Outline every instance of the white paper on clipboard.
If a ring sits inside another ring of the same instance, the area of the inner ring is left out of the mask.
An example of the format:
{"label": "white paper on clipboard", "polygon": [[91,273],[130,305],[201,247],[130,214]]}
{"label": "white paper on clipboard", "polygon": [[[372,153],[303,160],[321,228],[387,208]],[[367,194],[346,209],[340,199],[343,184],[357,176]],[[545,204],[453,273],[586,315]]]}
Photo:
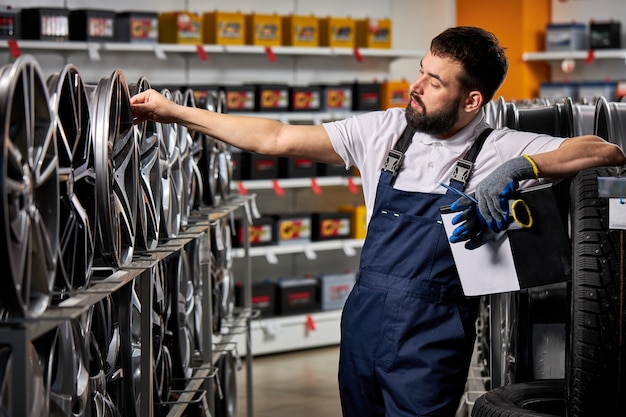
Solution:
{"label": "white paper on clipboard", "polygon": [[[493,242],[488,243],[478,248],[471,250],[465,248],[465,242],[449,243],[464,292],[466,296],[475,296],[521,290],[508,237],[503,233],[500,238]],[[452,225],[452,218],[459,213],[442,213],[442,218],[448,238],[459,225]]]}

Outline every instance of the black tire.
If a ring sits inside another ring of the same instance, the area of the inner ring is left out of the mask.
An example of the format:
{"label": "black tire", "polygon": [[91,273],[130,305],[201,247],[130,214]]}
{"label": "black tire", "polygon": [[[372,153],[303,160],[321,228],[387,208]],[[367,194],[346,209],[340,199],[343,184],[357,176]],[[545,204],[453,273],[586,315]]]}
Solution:
{"label": "black tire", "polygon": [[608,198],[598,198],[598,177],[616,177],[618,173],[616,168],[602,168],[582,171],[575,179],[572,189],[572,242],[573,246],[572,315],[569,344],[566,354],[566,374],[567,388],[566,395],[569,417],[626,415],[626,321],[624,301],[626,297],[626,280],[624,274],[626,263],[626,236],[623,230],[609,230]]}
{"label": "black tire", "polygon": [[472,417],[561,417],[565,415],[564,393],[565,389],[564,380],[538,380],[530,382],[506,385],[489,391],[477,399],[472,410]]}

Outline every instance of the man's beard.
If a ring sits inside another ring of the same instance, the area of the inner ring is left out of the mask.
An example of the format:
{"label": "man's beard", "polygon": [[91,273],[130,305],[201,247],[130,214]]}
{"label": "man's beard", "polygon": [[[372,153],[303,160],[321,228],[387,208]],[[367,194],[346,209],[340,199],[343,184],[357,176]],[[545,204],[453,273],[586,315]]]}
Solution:
{"label": "man's beard", "polygon": [[445,109],[429,114],[419,97],[412,97],[423,109],[423,113],[420,114],[412,107],[410,101],[407,106],[405,115],[408,125],[416,131],[436,136],[448,133],[459,119],[458,110],[462,97],[458,97]]}

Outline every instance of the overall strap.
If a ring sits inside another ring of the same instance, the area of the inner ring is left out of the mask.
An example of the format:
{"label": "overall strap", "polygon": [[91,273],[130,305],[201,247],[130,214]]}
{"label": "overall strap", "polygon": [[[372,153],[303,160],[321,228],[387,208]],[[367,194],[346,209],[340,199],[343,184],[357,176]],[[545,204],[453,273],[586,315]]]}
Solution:
{"label": "overall strap", "polygon": [[469,180],[474,163],[486,139],[494,129],[492,128],[488,128],[483,130],[467,153],[459,160],[458,160],[449,184],[452,187],[460,191],[464,189],[467,182]]}
{"label": "overall strap", "polygon": [[408,126],[407,125],[400,138],[395,144],[393,149],[389,151],[385,162],[381,170],[390,172],[392,176],[391,184],[393,185],[402,165],[405,153],[412,141],[412,138],[416,130]]}

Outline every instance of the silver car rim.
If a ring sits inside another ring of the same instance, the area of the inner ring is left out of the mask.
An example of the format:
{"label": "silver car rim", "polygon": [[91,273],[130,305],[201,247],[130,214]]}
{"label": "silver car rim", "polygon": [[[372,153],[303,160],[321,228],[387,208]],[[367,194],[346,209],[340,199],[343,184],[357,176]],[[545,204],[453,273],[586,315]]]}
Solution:
{"label": "silver car rim", "polygon": [[[159,161],[159,128],[156,122],[148,120],[134,126],[139,154],[139,168],[140,172],[139,181],[139,195],[137,224],[136,249],[154,250],[158,244],[161,213],[162,186],[161,179],[161,165]],[[146,78],[141,78],[137,83],[129,85],[129,89],[131,96],[149,89],[150,85]]]}
{"label": "silver car rim", "polygon": [[62,298],[89,284],[95,249],[96,211],[96,196],[93,141],[91,130],[88,100],[81,77],[76,68],[70,64],[59,73],[51,75],[47,81],[52,105],[56,115],[56,129],[59,170],[60,194],[60,224],[62,228],[59,233],[59,252],[55,290]]}
{"label": "silver car rim", "polygon": [[[181,202],[180,195],[183,184],[180,155],[178,144],[178,124],[174,123],[168,124],[159,124],[159,138],[160,142],[159,157],[161,168],[162,198],[162,207],[160,237],[165,240],[178,236],[181,224]],[[167,98],[172,99],[172,95],[169,90],[165,89],[160,92]]]}
{"label": "silver car rim", "polygon": [[5,281],[3,286],[2,297],[7,306],[20,315],[34,317],[44,312],[50,303],[56,270],[59,226],[59,196],[58,161],[53,121],[48,92],[37,62],[31,57],[26,55],[17,59],[14,63],[3,67],[0,76],[0,113],[4,130],[2,136],[2,169],[1,194],[3,201],[1,205],[3,237],[0,241],[0,254],[7,264],[8,274],[3,274]]}
{"label": "silver car rim", "polygon": [[92,127],[94,133],[95,151],[96,187],[98,199],[98,247],[103,260],[106,264],[114,267],[127,266],[132,260],[134,251],[137,211],[138,191],[138,158],[135,143],[132,115],[130,108],[130,94],[123,74],[118,69],[108,78],[102,78],[91,95]]}

